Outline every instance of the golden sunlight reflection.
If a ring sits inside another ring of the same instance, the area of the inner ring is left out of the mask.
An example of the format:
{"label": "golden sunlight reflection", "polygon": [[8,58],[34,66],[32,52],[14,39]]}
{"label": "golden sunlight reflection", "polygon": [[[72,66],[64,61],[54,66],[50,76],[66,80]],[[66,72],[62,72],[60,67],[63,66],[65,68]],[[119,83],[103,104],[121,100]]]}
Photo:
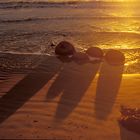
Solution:
{"label": "golden sunlight reflection", "polygon": [[131,20],[127,20],[125,21],[121,21],[124,23],[119,23],[119,22],[114,24],[113,26],[112,24],[112,30],[111,31],[115,32],[113,31],[122,32],[136,33],[139,33],[139,25],[137,25],[136,21]]}
{"label": "golden sunlight reflection", "polygon": [[138,63],[139,59],[138,61],[139,56],[139,52],[132,52],[130,53],[131,52],[124,54],[127,56],[125,56],[127,61],[126,61],[125,65],[128,66]]}
{"label": "golden sunlight reflection", "polygon": [[125,63],[125,66],[128,66],[138,63],[138,60],[133,60],[135,61],[129,61]]}
{"label": "golden sunlight reflection", "polygon": [[137,44],[130,44],[133,42],[129,43],[126,43],[121,41],[119,42],[115,42],[111,44],[106,44],[102,45],[104,44],[98,45],[99,48],[104,48],[104,49],[108,48],[109,45],[109,48],[116,49],[129,49],[138,48]]}
{"label": "golden sunlight reflection", "polygon": [[[134,1],[123,0],[123,2],[118,4],[120,5],[119,8],[116,9],[114,13],[111,14],[115,17],[133,17],[134,13],[136,13],[136,3],[132,2]],[[127,3],[124,3],[125,2]]]}
{"label": "golden sunlight reflection", "polygon": [[136,21],[136,16],[137,18],[136,14],[137,15],[135,7],[132,3],[127,2],[124,6],[124,3],[120,3],[121,6],[119,8],[113,9],[112,8],[111,15],[112,16],[116,18],[116,19],[118,18],[122,18],[122,21],[119,21],[115,28],[116,28],[116,30],[124,32],[137,32],[138,29],[139,31],[139,27],[136,23],[135,25]]}

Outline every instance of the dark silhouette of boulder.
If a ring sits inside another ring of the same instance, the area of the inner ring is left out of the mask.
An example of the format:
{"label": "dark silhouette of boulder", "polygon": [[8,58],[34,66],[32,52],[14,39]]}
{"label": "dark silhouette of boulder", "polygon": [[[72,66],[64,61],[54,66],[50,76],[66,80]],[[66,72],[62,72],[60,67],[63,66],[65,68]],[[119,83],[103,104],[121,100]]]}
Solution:
{"label": "dark silhouette of boulder", "polygon": [[109,64],[114,65],[120,65],[124,64],[125,60],[125,57],[123,53],[117,50],[110,49],[106,54],[105,57],[105,59]]}
{"label": "dark silhouette of boulder", "polygon": [[103,52],[100,48],[96,47],[91,47],[87,49],[86,53],[91,57],[102,58],[103,56]]}
{"label": "dark silhouette of boulder", "polygon": [[64,56],[73,55],[75,53],[75,49],[74,46],[70,43],[66,41],[63,41],[61,42],[56,46],[55,51],[56,56],[57,55]]}

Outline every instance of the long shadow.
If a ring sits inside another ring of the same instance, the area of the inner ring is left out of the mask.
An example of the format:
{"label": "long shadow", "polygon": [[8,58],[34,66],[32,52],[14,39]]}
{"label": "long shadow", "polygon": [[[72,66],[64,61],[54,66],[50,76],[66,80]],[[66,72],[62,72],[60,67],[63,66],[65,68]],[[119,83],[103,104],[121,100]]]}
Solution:
{"label": "long shadow", "polygon": [[51,100],[57,96],[60,95],[60,99],[54,116],[54,120],[57,120],[62,121],[68,117],[69,115],[74,109],[78,104],[82,98],[89,86],[91,82],[94,78],[99,68],[100,64],[101,63],[92,64],[88,63],[84,64],[77,64],[73,62],[65,66],[56,79],[50,88],[47,94],[47,100]]}
{"label": "long shadow", "polygon": [[38,67],[33,71],[29,74],[22,80],[18,83],[8,92],[3,96],[0,99],[0,123],[4,122],[4,121],[17,111],[17,109],[18,109],[34,95],[52,78],[57,72],[61,69],[62,63],[58,63],[58,59],[57,61],[56,58],[50,57],[46,57],[48,58],[44,58],[44,59]]}
{"label": "long shadow", "polygon": [[95,104],[95,112],[96,118],[101,120],[105,120],[111,112],[119,90],[122,78],[123,69],[124,65],[115,66],[109,65],[105,60],[102,65],[99,73],[99,77],[97,83],[96,93]]}

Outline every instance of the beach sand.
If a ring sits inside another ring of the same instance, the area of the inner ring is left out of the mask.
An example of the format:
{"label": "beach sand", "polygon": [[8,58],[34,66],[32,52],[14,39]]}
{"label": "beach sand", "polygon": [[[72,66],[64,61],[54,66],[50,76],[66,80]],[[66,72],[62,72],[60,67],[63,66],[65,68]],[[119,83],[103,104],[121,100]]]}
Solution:
{"label": "beach sand", "polygon": [[139,88],[140,78],[140,74],[123,74],[123,66],[111,66],[105,62],[99,63],[87,63],[83,64],[74,62],[63,63],[54,57],[46,57],[31,73],[14,73],[0,72],[0,77],[0,139],[12,138],[15,139],[32,139],[40,138],[56,140],[132,140],[139,140],[140,136],[127,130],[119,125],[118,120],[121,115],[120,112],[120,108],[122,105],[132,107],[140,107],[140,92]]}

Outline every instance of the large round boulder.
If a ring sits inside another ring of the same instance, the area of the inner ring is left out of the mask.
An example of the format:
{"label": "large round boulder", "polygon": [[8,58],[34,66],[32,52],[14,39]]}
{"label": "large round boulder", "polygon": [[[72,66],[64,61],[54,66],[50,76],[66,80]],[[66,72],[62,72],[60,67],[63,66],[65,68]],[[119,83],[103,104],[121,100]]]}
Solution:
{"label": "large round boulder", "polygon": [[74,46],[70,43],[66,41],[63,41],[61,42],[56,46],[55,51],[56,56],[57,55],[64,56],[73,55],[75,53],[75,49]]}
{"label": "large round boulder", "polygon": [[90,57],[101,58],[103,57],[103,52],[100,48],[96,47],[91,47],[89,48],[88,48],[86,52]]}
{"label": "large round boulder", "polygon": [[120,65],[124,64],[125,60],[125,57],[123,53],[118,50],[109,49],[111,50],[107,51],[106,56],[105,54],[105,59],[109,64],[114,65]]}

